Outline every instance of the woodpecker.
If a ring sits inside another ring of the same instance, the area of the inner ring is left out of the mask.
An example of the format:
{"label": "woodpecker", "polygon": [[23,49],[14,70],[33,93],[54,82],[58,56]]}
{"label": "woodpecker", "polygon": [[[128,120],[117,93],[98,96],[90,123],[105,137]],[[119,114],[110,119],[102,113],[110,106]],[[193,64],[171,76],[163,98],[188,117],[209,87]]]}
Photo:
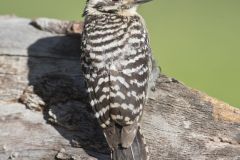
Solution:
{"label": "woodpecker", "polygon": [[112,151],[112,160],[146,160],[149,158],[147,148],[141,132],[140,134],[140,121],[147,98],[148,83],[150,74],[152,70],[152,56],[148,34],[143,18],[136,12],[139,5],[151,0],[87,0],[85,9],[83,14],[84,18],[84,25],[82,35],[82,42],[81,46],[82,52],[81,59],[83,72],[86,80],[87,90],[89,94],[89,102],[102,129],[108,144]]}

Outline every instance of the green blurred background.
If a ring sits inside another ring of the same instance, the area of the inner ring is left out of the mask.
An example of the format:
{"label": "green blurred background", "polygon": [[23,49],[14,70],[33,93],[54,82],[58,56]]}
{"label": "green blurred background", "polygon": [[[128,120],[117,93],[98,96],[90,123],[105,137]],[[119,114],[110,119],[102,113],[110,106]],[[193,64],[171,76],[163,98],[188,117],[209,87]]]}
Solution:
{"label": "green blurred background", "polygon": [[[155,57],[162,68],[163,72],[179,80],[192,87],[203,91],[236,107],[240,107],[240,62],[240,0],[156,0],[140,7],[140,12],[145,19],[150,33],[151,43]],[[20,16],[33,18],[40,17],[49,17],[68,20],[82,20],[81,14],[85,4],[85,0],[43,0],[39,1],[35,0],[0,0],[0,14],[13,14]]]}

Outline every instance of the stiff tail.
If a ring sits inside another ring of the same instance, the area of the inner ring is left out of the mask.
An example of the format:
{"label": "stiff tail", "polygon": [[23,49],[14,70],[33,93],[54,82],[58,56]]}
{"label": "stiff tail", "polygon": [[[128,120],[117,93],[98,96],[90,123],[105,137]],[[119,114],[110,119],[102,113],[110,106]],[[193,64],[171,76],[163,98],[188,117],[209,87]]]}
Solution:
{"label": "stiff tail", "polygon": [[143,136],[140,132],[140,129],[138,129],[136,136],[131,146],[127,148],[123,148],[120,146],[112,151],[112,160],[148,160],[148,150]]}

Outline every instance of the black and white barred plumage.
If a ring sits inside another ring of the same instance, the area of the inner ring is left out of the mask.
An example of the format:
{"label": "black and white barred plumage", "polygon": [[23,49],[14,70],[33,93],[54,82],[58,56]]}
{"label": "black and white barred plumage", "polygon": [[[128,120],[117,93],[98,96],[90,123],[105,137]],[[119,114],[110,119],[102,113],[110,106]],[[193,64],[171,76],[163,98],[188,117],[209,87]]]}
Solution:
{"label": "black and white barred plumage", "polygon": [[[90,104],[100,125],[103,129],[107,141],[113,152],[113,159],[126,159],[145,160],[147,156],[142,136],[139,132],[139,122],[142,115],[147,96],[148,81],[152,66],[151,50],[149,44],[148,35],[143,20],[136,12],[134,2],[140,0],[122,0],[119,2],[116,0],[90,0],[87,5],[85,15],[84,29],[82,35],[82,68],[86,78],[90,101]],[[127,155],[127,149],[130,152],[138,152],[131,155]],[[136,140],[138,144],[134,146],[132,145]]]}

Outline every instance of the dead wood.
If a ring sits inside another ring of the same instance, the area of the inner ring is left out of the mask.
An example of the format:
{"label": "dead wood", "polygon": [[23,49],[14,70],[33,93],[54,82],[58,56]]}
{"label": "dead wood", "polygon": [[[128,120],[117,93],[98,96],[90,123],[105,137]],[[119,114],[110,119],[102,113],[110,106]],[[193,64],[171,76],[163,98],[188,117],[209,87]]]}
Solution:
{"label": "dead wood", "polygon": [[[44,19],[38,19],[33,22],[27,19],[10,16],[1,16],[0,21],[0,141],[0,160],[13,159],[21,160],[58,159],[66,160],[75,159],[96,159],[105,160],[109,159],[109,150],[101,131],[91,113],[91,109],[87,105],[83,79],[80,70],[80,41],[81,23]],[[149,146],[152,160],[189,160],[240,160],[240,110],[200,92],[186,86],[176,80],[163,75],[158,76],[158,71],[156,67],[153,76],[156,80],[156,86],[151,88],[148,103],[145,110],[142,122],[142,128]]]}

